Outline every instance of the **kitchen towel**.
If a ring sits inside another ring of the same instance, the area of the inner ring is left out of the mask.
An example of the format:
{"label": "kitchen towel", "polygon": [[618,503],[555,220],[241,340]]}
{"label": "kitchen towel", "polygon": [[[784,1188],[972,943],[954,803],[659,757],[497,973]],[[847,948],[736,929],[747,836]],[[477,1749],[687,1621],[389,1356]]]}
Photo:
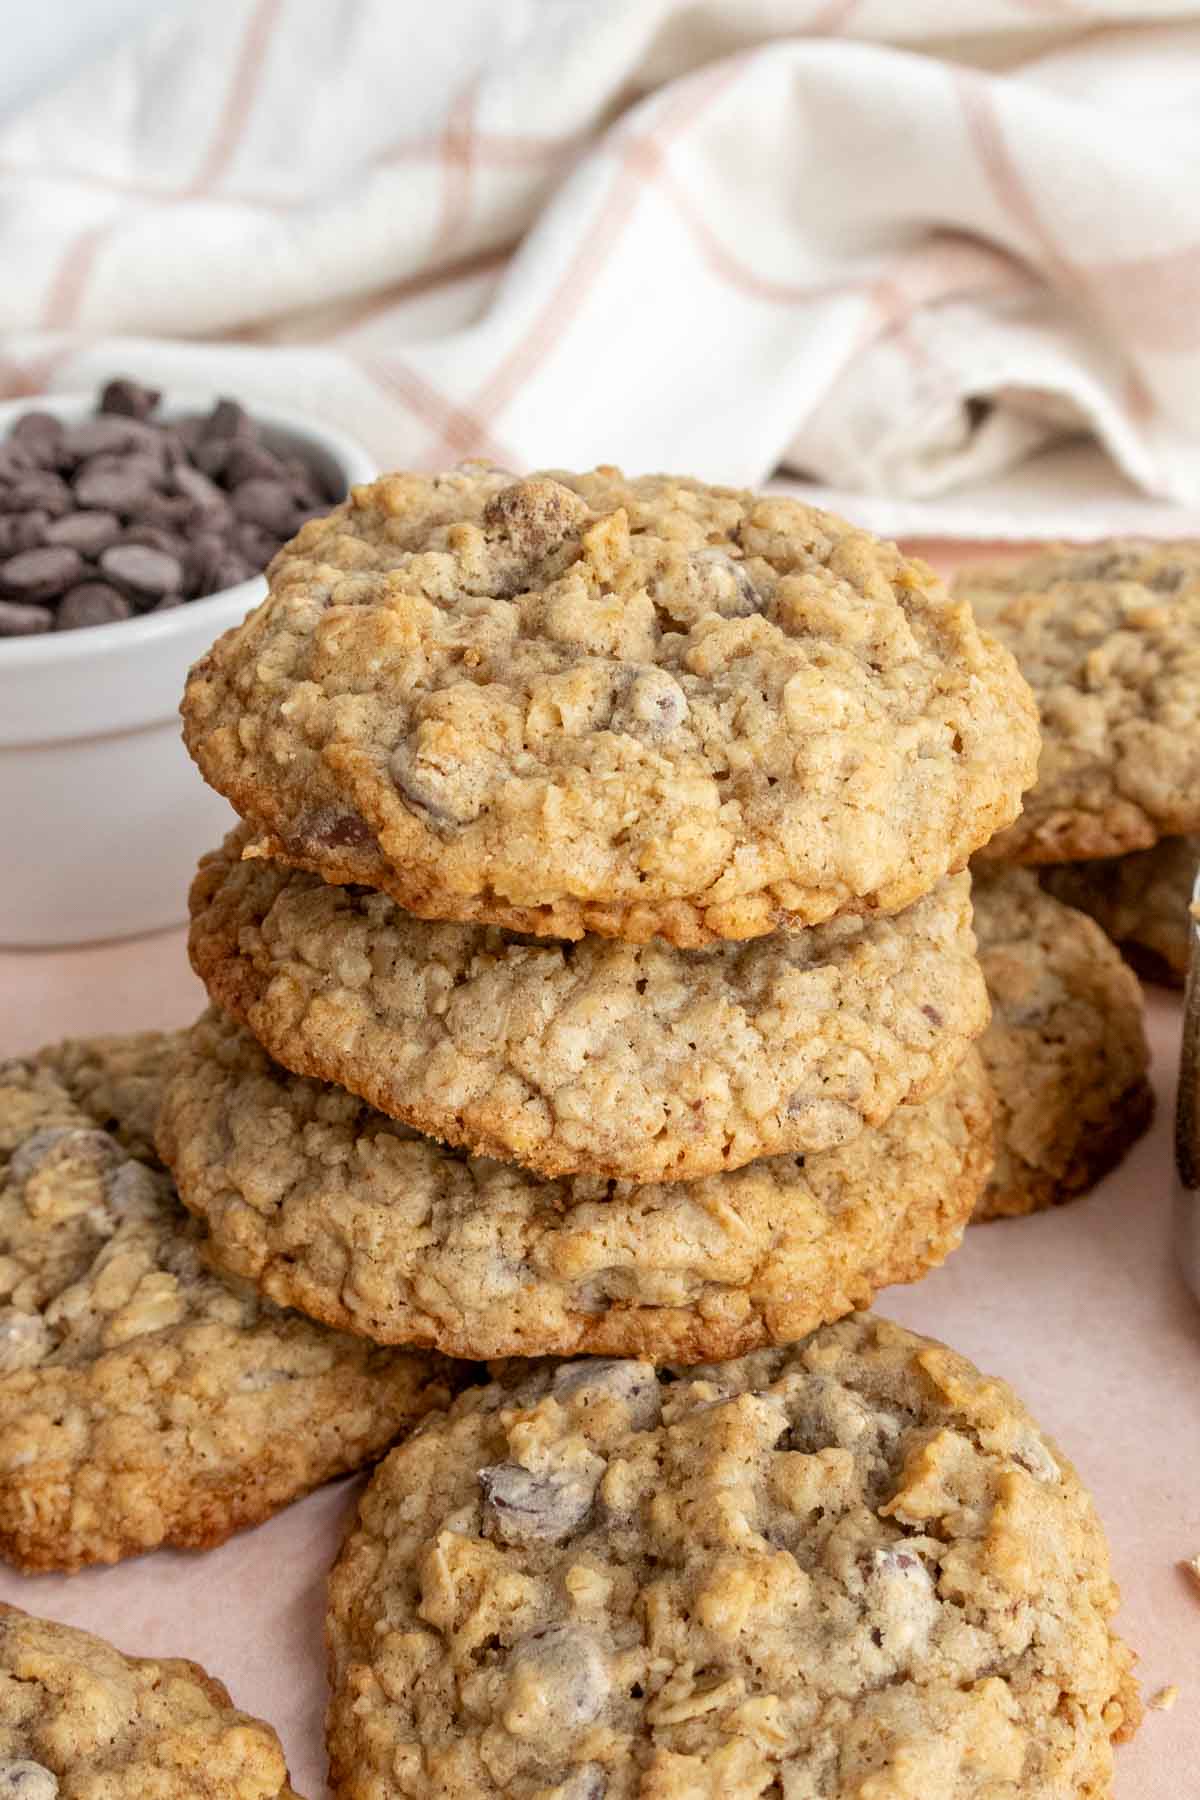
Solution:
{"label": "kitchen towel", "polygon": [[362,438],[383,465],[430,467],[479,455],[514,468],[612,461],[755,484],[776,473],[887,531],[994,536],[1200,530],[1200,6],[1082,0],[492,0],[206,0],[173,13],[4,124],[0,141],[0,394],[86,386],[113,372],[319,412]]}

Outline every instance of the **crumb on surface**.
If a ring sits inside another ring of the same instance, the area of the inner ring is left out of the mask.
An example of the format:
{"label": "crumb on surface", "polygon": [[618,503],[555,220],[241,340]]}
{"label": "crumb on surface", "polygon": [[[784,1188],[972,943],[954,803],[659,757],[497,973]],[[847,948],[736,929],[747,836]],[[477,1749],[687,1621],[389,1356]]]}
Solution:
{"label": "crumb on surface", "polygon": [[1167,1685],[1160,1689],[1148,1700],[1147,1704],[1150,1709],[1167,1712],[1173,1709],[1179,1696],[1179,1690],[1177,1685],[1173,1683]]}

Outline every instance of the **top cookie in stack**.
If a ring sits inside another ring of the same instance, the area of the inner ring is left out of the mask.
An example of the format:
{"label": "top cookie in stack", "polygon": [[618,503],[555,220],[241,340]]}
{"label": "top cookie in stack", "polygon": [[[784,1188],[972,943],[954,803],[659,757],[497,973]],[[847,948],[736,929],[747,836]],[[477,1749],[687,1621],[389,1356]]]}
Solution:
{"label": "top cookie in stack", "polygon": [[203,774],[259,832],[258,849],[335,881],[373,886],[424,918],[489,923],[570,940],[587,933],[692,946],[818,924],[844,911],[896,911],[917,899],[1015,816],[1036,757],[1036,719],[1014,666],[928,568],[834,517],[791,501],[660,476],[627,481],[614,469],[520,479],[478,465],[448,476],[387,476],[303,530],[272,564],[270,599],[193,670],[184,706],[186,740]]}
{"label": "top cookie in stack", "polygon": [[[214,1259],[283,1300],[388,1342],[429,1342],[469,1357],[560,1352],[722,1355],[802,1332],[867,1301],[882,1281],[915,1278],[954,1247],[987,1175],[991,1121],[973,1044],[988,1020],[963,863],[1015,815],[1037,760],[1036,710],[1015,665],[926,567],[833,517],[784,499],[608,470],[517,479],[475,464],[445,477],[385,477],[303,531],[272,565],[269,599],[193,670],[183,706],[188,747],[246,822],[203,866],[193,889],[192,961],[230,1023],[201,1022],[166,1097],[159,1139],[186,1203],[207,1220]],[[473,1154],[466,1164],[410,1128]]]}

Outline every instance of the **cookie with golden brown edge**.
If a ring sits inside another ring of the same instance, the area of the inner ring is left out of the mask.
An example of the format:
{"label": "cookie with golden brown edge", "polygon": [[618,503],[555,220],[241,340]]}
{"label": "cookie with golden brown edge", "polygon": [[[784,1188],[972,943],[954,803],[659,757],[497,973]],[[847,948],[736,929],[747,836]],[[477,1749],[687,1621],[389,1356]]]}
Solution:
{"label": "cookie with golden brown edge", "polygon": [[992,1021],[979,1043],[996,1101],[994,1170],[974,1216],[979,1219],[1023,1214],[1061,1203],[1087,1191],[1116,1165],[1149,1126],[1154,1110],[1141,993],[1137,979],[1095,921],[1044,892],[1032,872],[1015,868],[978,872],[974,881],[974,900],[980,959],[992,1004]]}
{"label": "cookie with golden brown edge", "polygon": [[282,1746],[271,1726],[236,1709],[226,1688],[196,1663],[176,1658],[130,1657],[95,1635],[0,1604],[0,1795],[12,1800],[234,1800],[300,1800],[291,1787]]}
{"label": "cookie with golden brown edge", "polygon": [[879,1800],[1096,1800],[1111,1793],[1112,1745],[1135,1730],[1140,1710],[1129,1651],[1110,1629],[1117,1598],[1101,1524],[1075,1473],[1011,1391],[946,1348],[867,1314],[824,1328],[796,1346],[668,1374],[640,1361],[564,1362],[514,1368],[432,1418],[376,1471],[330,1581],[327,1629],[333,1693],[326,1724],[336,1800],[399,1792],[414,1800],[690,1800],[699,1795]]}
{"label": "cookie with golden brown edge", "polygon": [[849,915],[808,931],[687,952],[657,940],[641,946],[592,936],[575,943],[532,940],[490,927],[432,923],[414,918],[383,893],[331,885],[275,861],[240,859],[237,831],[201,865],[192,889],[191,956],[211,996],[289,1070],[343,1085],[384,1112],[442,1140],[550,1175],[588,1173],[639,1182],[685,1179],[732,1169],[761,1156],[828,1149],[938,1090],[987,1021],[986,995],[974,952],[967,873],[951,876],[900,915]]}
{"label": "cookie with golden brown edge", "polygon": [[789,1342],[867,1302],[881,1285],[917,1278],[956,1247],[991,1166],[991,1101],[986,1079],[973,1050],[942,1093],[843,1146],[806,1157],[774,1157],[697,1181],[637,1187],[586,1176],[547,1182],[514,1165],[470,1158],[417,1135],[336,1087],[288,1074],[241,1028],[211,1012],[192,1029],[164,1097],[158,1139],[186,1204],[205,1222],[208,1259],[233,1276],[253,1280],[271,1299],[383,1343],[416,1343],[474,1359],[579,1352],[693,1361],[735,1355],[769,1342]]}
{"label": "cookie with golden brown edge", "polygon": [[1015,815],[1036,763],[1033,703],[1013,664],[929,568],[837,518],[788,500],[661,475],[628,480],[614,468],[522,478],[474,464],[448,475],[396,474],[359,489],[326,519],[309,523],[271,565],[269,599],[193,668],[183,704],[185,739],[204,776],[258,829],[258,848],[340,883],[369,884],[425,918],[481,922],[563,939],[594,933],[643,942],[655,934],[686,947],[820,923],[841,911],[897,911],[919,897]]}
{"label": "cookie with golden brown edge", "polygon": [[[173,1041],[148,1033],[142,1038],[70,1045],[0,1065],[0,1555],[22,1568],[70,1570],[168,1545],[204,1549],[276,1512],[315,1486],[375,1458],[430,1407],[446,1402],[459,1376],[439,1359],[382,1350],[264,1301],[249,1285],[217,1278],[200,1258],[202,1232],[180,1205],[169,1176],[147,1153],[133,1155],[119,1139],[136,1140],[149,1117],[149,1094],[168,1068]],[[96,1096],[94,1113],[74,1099],[59,1074],[66,1067]]]}
{"label": "cookie with golden brown edge", "polygon": [[1041,865],[1114,856],[1150,847],[1161,838],[1200,831],[1200,547],[1194,544],[1119,542],[1049,549],[1026,562],[966,571],[955,586],[960,597],[969,601],[980,624],[1013,653],[1038,702],[1043,737],[1037,780],[1017,821],[980,850],[980,859]]}
{"label": "cookie with golden brown edge", "polygon": [[1150,849],[1119,857],[1047,867],[1039,871],[1043,887],[1057,898],[1094,918],[1142,978],[1178,988],[1187,977],[1191,938],[1189,910],[1200,860],[1200,836],[1163,838]]}

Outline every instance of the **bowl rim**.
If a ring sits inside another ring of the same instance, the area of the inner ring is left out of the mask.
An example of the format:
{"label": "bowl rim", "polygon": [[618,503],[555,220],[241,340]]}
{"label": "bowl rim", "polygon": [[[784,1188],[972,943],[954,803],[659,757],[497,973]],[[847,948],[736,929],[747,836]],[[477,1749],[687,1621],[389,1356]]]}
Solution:
{"label": "bowl rim", "polygon": [[[220,611],[239,619],[265,591],[265,575],[261,572],[240,583],[160,613],[61,632],[54,631],[0,639],[0,681],[11,670],[38,668],[74,659],[103,657],[123,651],[129,652],[200,628],[208,617],[220,629],[214,614]],[[379,464],[361,443],[342,430],[303,412],[242,400],[257,423],[304,440],[336,461],[348,489],[375,478]],[[5,435],[11,421],[29,411],[45,411],[65,418],[96,407],[96,388],[61,390],[0,401],[0,435]],[[220,397],[238,398],[232,383],[228,388],[164,387],[160,415],[167,418],[209,409]]]}

